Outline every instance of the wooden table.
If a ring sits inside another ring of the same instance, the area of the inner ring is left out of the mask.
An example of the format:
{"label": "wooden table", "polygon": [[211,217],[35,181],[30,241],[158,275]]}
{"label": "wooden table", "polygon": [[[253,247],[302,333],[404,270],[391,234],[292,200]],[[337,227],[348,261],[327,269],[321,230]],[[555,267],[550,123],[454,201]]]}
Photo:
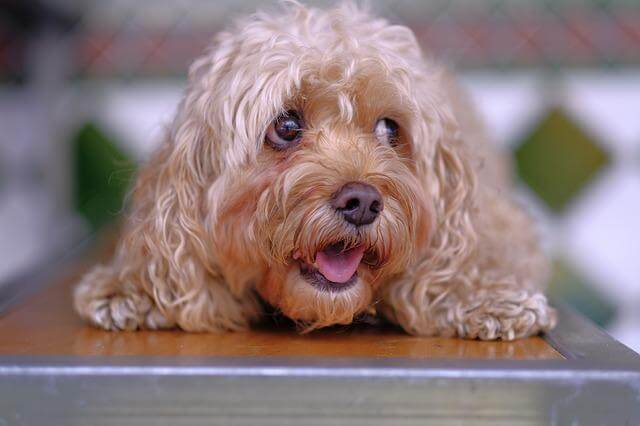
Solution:
{"label": "wooden table", "polygon": [[[54,420],[84,424],[118,424],[124,414],[135,415],[136,424],[157,424],[171,418],[167,424],[226,424],[232,420],[238,424],[344,424],[345,418],[354,424],[413,424],[425,419],[465,420],[491,424],[501,420],[533,424],[579,419],[591,421],[604,413],[620,420],[640,420],[640,363],[638,356],[577,315],[562,308],[560,327],[552,334],[511,342],[486,342],[456,339],[412,337],[395,328],[364,325],[336,327],[300,336],[287,322],[270,322],[242,333],[192,334],[176,331],[105,332],[86,325],[72,312],[70,292],[73,284],[88,267],[109,255],[113,244],[102,242],[82,255],[24,278],[23,286],[35,289],[0,313],[0,425]],[[601,413],[580,417],[596,406]],[[609,398],[615,398],[614,409],[607,411]]]}
{"label": "wooden table", "polygon": [[558,359],[562,356],[539,336],[513,342],[487,342],[446,338],[424,338],[410,336],[396,328],[388,326],[382,328],[364,325],[332,328],[303,335],[297,334],[289,323],[269,322],[252,331],[214,334],[197,334],[173,331],[106,332],[84,324],[71,309],[71,287],[88,267],[86,263],[62,277],[47,288],[11,308],[0,321],[0,355],[37,355],[122,356],[292,356],[416,358],[537,359]]}

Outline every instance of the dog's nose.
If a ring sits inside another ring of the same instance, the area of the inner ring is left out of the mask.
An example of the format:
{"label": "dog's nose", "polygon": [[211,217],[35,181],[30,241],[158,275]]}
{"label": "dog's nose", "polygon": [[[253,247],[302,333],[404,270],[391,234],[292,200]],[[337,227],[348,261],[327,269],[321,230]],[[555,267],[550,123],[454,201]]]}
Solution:
{"label": "dog's nose", "polygon": [[351,182],[346,184],[338,191],[334,195],[331,201],[332,207],[342,214],[347,221],[357,226],[371,224],[383,209],[383,202],[379,191],[371,185],[361,182]]}

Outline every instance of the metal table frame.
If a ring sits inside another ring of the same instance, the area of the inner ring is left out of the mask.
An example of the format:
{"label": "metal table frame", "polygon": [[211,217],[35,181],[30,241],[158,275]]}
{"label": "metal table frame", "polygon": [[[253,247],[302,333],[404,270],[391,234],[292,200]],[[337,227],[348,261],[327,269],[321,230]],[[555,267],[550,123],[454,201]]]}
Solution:
{"label": "metal table frame", "polygon": [[[60,357],[0,356],[0,426],[25,424],[70,425],[113,424],[158,425],[163,424],[280,425],[351,424],[412,425],[429,421],[439,424],[575,424],[640,425],[640,356],[564,305],[559,304],[559,327],[544,337],[566,360],[434,360],[362,358],[198,357],[100,357],[64,356]],[[31,292],[56,268],[74,258],[68,256],[64,262],[49,263],[29,278]],[[87,244],[83,244],[75,252],[82,252]]]}

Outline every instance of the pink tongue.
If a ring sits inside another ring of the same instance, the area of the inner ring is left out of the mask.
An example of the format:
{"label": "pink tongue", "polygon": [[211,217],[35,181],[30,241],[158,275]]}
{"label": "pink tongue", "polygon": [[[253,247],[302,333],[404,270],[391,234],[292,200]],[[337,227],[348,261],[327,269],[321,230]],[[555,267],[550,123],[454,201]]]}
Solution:
{"label": "pink tongue", "polygon": [[329,249],[316,253],[316,263],[319,271],[324,277],[330,281],[338,283],[345,283],[354,275],[359,265],[364,253],[364,247],[360,246],[343,252],[335,252]]}

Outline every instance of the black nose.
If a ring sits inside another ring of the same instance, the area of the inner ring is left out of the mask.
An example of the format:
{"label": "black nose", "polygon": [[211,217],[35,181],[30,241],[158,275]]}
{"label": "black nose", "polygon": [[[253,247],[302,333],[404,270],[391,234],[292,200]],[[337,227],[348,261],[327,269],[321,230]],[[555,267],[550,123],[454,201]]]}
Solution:
{"label": "black nose", "polygon": [[383,209],[383,202],[379,191],[374,187],[368,184],[361,182],[351,182],[346,184],[338,191],[334,195],[331,201],[331,205],[344,216],[345,220],[357,226],[371,224]]}

